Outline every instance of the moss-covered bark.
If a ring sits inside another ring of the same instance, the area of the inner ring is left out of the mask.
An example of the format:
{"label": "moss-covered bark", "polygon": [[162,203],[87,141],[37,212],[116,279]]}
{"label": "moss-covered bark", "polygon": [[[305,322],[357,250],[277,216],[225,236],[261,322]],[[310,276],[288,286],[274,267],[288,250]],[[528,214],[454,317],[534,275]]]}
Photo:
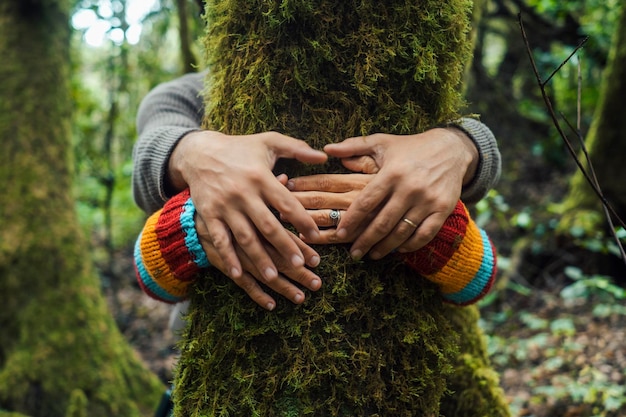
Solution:
{"label": "moss-covered bark", "polygon": [[[175,392],[177,416],[440,416],[508,416],[508,411],[495,374],[488,365],[475,307],[458,308],[443,304],[436,290],[392,256],[380,261],[353,262],[343,245],[318,247],[323,260],[316,270],[324,280],[324,287],[299,307],[279,298],[277,309],[269,314],[257,307],[229,279],[214,271],[199,283],[193,297],[189,325],[182,347]],[[209,69],[206,127],[235,134],[274,130],[304,139],[316,147],[351,136],[378,132],[403,133],[417,132],[456,116],[462,102],[460,91],[464,63],[468,62],[471,46],[468,36],[471,2],[465,0],[383,1],[289,1],[211,0],[207,8],[208,25],[207,44]],[[279,169],[291,175],[319,172],[342,172],[337,160],[322,168],[283,163]]]}
{"label": "moss-covered bark", "polygon": [[[626,218],[626,167],[623,162],[626,154],[626,119],[623,108],[623,98],[626,94],[626,7],[622,7],[621,15],[616,28],[601,91],[601,97],[596,109],[593,123],[586,139],[587,145],[598,180],[606,196],[622,219]],[[563,229],[575,225],[583,226],[589,233],[603,221],[600,201],[581,173],[577,172],[572,179],[569,192],[563,203],[566,213],[563,219]]]}
{"label": "moss-covered bark", "polygon": [[143,365],[118,331],[108,311],[95,273],[90,266],[91,258],[79,229],[71,192],[70,130],[71,104],[68,85],[69,55],[69,3],[65,1],[37,1],[7,0],[0,3],[0,128],[0,138],[3,149],[0,155],[0,182],[3,190],[0,194],[0,290],[2,305],[0,316],[0,409],[18,412],[32,416],[65,416],[69,410],[71,415],[108,416],[136,416],[158,404],[159,382]]}

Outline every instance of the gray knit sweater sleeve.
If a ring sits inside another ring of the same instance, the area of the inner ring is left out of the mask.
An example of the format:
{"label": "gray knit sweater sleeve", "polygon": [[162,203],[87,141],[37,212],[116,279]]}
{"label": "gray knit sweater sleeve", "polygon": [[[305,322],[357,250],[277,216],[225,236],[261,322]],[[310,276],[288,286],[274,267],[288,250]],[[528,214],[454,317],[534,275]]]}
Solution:
{"label": "gray knit sweater sleeve", "polygon": [[158,86],[149,93],[142,101],[139,107],[136,120],[138,137],[133,149],[133,164],[132,186],[133,196],[137,205],[149,214],[157,210],[172,196],[168,192],[165,177],[169,156],[180,139],[189,132],[199,130],[202,122],[204,106],[201,94],[205,73],[192,73]]}
{"label": "gray knit sweater sleeve", "polygon": [[[138,206],[148,213],[158,210],[171,196],[164,181],[169,157],[177,143],[183,136],[192,131],[199,130],[202,122],[204,105],[201,93],[206,72],[185,75],[175,80],[159,85],[146,96],[140,105],[137,116],[137,129],[139,137],[133,149],[133,159],[134,165],[132,182],[133,196]],[[476,203],[497,183],[501,170],[501,159],[496,139],[488,127],[479,121],[471,118],[463,118],[449,124],[464,131],[476,145],[480,156],[476,177],[463,188],[461,199],[467,203]]]}
{"label": "gray knit sweater sleeve", "polygon": [[449,125],[462,129],[475,144],[479,154],[479,161],[476,174],[470,183],[463,187],[461,198],[466,204],[474,204],[483,198],[491,188],[495,186],[501,174],[501,156],[496,139],[492,132],[484,123],[472,118],[462,118]]}

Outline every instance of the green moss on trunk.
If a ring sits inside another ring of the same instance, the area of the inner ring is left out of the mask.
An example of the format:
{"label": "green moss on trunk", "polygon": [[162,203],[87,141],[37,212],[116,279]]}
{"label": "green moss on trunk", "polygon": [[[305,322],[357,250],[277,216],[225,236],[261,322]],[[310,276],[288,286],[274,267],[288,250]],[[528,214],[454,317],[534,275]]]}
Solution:
{"label": "green moss on trunk", "polygon": [[[7,0],[0,4],[0,95],[0,137],[3,147],[0,157],[0,183],[4,184],[0,198],[0,292],[3,296],[0,323],[0,408],[33,416],[65,416],[71,404],[71,412],[93,416],[137,416],[157,405],[160,388],[159,380],[147,370],[121,335],[111,317],[100,290],[100,282],[90,265],[91,258],[80,232],[71,193],[70,128],[71,107],[68,84],[69,56],[69,3],[64,1],[24,2],[20,0]],[[80,398],[86,398],[87,403],[79,407]]]}
{"label": "green moss on trunk", "polygon": [[[381,261],[351,261],[345,245],[318,247],[323,262],[316,270],[325,281],[321,291],[309,294],[307,303],[297,307],[279,297],[276,310],[269,313],[258,308],[229,279],[214,271],[197,285],[177,373],[176,406],[177,416],[437,416],[444,410],[448,416],[507,416],[508,412],[495,374],[488,365],[475,308],[456,308],[443,304],[436,290],[391,255]],[[209,67],[206,127],[236,134],[274,130],[306,140],[315,147],[356,135],[386,132],[399,134],[417,132],[456,116],[462,103],[460,84],[472,44],[468,39],[471,2],[465,0],[408,2],[404,1],[210,1],[207,8],[208,32],[206,39]],[[343,171],[336,160],[324,167],[285,163],[279,167],[290,175]]]}

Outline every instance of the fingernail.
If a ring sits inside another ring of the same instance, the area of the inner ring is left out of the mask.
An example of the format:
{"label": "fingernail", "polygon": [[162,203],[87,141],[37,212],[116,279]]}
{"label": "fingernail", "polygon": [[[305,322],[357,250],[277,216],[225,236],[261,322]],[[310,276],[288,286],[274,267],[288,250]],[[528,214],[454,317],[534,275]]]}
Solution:
{"label": "fingernail", "polygon": [[299,255],[294,255],[291,260],[294,267],[299,267],[304,265],[304,259]]}
{"label": "fingernail", "polygon": [[321,280],[317,279],[313,279],[311,282],[310,289],[316,291],[314,290],[318,290],[321,286]]}
{"label": "fingernail", "polygon": [[265,274],[266,278],[271,279],[273,279],[277,277],[277,273],[276,270],[270,267],[269,267],[265,269]]}
{"label": "fingernail", "polygon": [[271,311],[275,308],[275,304],[271,302],[269,302],[268,304],[267,302],[266,309],[270,311]]}
{"label": "fingernail", "polygon": [[235,278],[240,276],[240,271],[236,268],[232,268],[231,271],[231,277]]}
{"label": "fingernail", "polygon": [[362,251],[359,250],[355,250],[351,252],[351,257],[355,260],[359,260],[361,259],[363,255]]}
{"label": "fingernail", "polygon": [[319,264],[321,260],[319,256],[312,256],[309,261],[310,266],[316,267],[315,266],[319,265]]}
{"label": "fingernail", "polygon": [[286,186],[289,190],[293,190],[295,188],[295,184],[294,181],[290,180],[288,181],[287,182]]}
{"label": "fingernail", "polygon": [[304,300],[304,296],[302,294],[298,294],[294,296],[294,302],[299,304],[300,303]]}
{"label": "fingernail", "polygon": [[347,235],[347,231],[345,228],[341,228],[336,231],[336,234],[339,239],[344,239]]}

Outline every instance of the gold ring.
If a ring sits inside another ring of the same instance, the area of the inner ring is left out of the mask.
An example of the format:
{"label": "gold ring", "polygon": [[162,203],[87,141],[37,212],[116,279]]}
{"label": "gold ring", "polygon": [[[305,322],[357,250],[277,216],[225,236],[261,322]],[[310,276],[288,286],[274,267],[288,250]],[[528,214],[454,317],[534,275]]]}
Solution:
{"label": "gold ring", "polygon": [[402,221],[403,221],[409,225],[415,228],[419,227],[418,226],[418,225],[409,219],[407,218],[403,218]]}

